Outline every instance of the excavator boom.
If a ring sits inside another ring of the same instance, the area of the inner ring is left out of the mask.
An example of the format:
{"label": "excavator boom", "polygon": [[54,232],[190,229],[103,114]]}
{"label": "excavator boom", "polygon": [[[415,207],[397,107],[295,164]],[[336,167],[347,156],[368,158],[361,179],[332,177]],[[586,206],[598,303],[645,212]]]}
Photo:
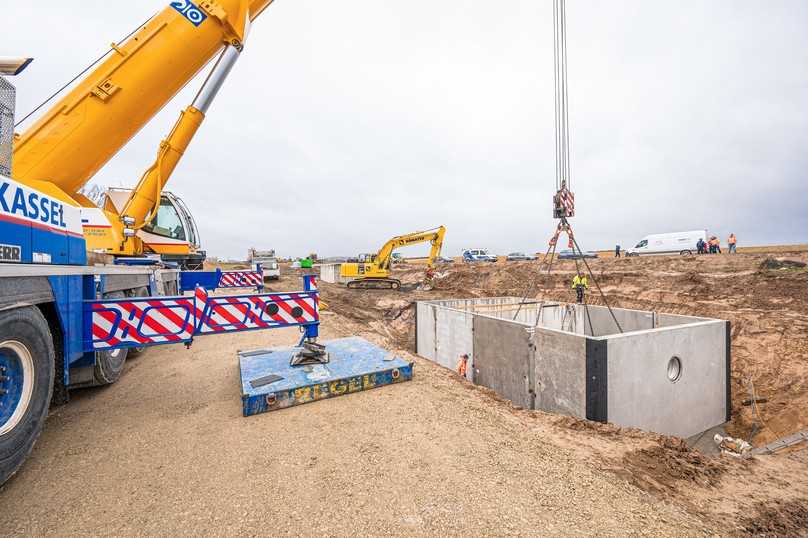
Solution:
{"label": "excavator boom", "polygon": [[433,265],[435,257],[439,255],[445,233],[445,227],[441,226],[433,230],[413,233],[395,237],[389,240],[379,251],[375,258],[376,263],[383,269],[389,269],[393,252],[398,248],[427,242],[431,242],[432,246],[428,263],[429,268]]}

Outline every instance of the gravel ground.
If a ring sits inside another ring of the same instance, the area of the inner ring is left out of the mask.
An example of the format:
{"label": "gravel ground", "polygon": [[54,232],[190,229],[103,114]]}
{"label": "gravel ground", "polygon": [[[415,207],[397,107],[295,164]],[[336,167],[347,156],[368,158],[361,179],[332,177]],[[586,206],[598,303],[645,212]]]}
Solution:
{"label": "gravel ground", "polygon": [[[0,492],[0,527],[4,536],[80,535],[149,536],[159,535],[286,536],[341,535],[451,536],[642,535],[666,536],[699,535],[714,531],[681,507],[660,500],[605,471],[546,434],[547,428],[530,428],[508,405],[470,387],[451,372],[418,359],[413,382],[315,403],[246,419],[241,417],[236,350],[293,343],[298,334],[289,330],[200,338],[190,351],[178,346],[150,350],[129,362],[124,378],[113,386],[76,392],[70,404],[54,410],[28,463]],[[323,335],[325,339],[357,333],[360,325],[332,314],[324,316]]]}

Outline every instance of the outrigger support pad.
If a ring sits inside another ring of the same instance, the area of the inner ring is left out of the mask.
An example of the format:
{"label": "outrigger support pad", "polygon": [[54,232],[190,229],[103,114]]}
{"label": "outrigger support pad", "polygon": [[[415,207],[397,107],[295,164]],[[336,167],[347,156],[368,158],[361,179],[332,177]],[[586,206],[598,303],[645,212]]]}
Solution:
{"label": "outrigger support pad", "polygon": [[312,340],[307,340],[302,343],[299,351],[291,356],[290,362],[290,366],[299,366],[313,364],[326,364],[330,362],[330,358],[325,346]]}

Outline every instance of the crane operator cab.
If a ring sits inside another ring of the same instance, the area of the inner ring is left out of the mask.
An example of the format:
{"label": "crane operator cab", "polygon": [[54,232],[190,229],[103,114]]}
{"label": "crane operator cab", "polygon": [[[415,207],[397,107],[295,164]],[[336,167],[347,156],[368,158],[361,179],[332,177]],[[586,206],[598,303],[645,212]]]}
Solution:
{"label": "crane operator cab", "polygon": [[[197,226],[192,215],[181,198],[168,191],[163,191],[156,216],[139,231],[138,235],[143,242],[144,249],[160,255],[161,259],[166,262],[178,264],[183,270],[201,270],[207,254],[201,248]],[[103,204],[110,203],[118,209],[124,205],[133,190],[124,188],[110,188],[104,193]]]}

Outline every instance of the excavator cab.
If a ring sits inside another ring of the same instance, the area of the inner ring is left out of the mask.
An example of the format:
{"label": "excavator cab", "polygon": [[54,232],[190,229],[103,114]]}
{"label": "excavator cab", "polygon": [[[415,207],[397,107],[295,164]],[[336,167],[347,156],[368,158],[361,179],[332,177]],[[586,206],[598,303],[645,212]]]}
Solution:
{"label": "excavator cab", "polygon": [[376,258],[376,254],[364,253],[360,254],[359,253],[358,260],[361,263],[370,263],[374,262]]}

